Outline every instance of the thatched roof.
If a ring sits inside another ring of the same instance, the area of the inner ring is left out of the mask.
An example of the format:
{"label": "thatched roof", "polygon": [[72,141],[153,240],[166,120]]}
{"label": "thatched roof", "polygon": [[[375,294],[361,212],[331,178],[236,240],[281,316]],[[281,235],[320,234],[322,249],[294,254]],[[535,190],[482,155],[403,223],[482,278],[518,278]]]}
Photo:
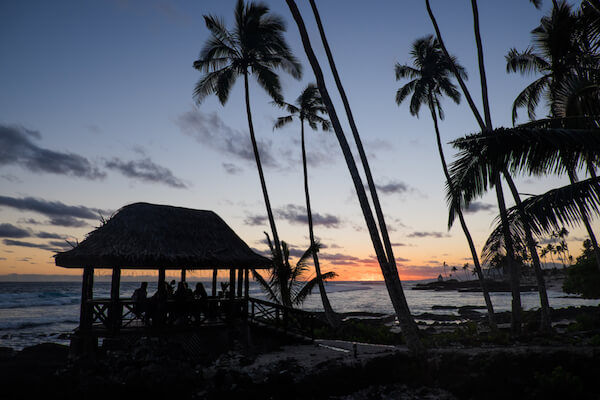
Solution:
{"label": "thatched roof", "polygon": [[134,203],[122,208],[104,224],[90,233],[87,238],[71,250],[57,253],[54,257],[57,266],[72,268],[93,267],[97,268],[154,269],[162,268],[170,269],[255,268],[269,268],[270,260],[252,251],[222,219],[212,211],[198,210],[171,206],[142,203]]}

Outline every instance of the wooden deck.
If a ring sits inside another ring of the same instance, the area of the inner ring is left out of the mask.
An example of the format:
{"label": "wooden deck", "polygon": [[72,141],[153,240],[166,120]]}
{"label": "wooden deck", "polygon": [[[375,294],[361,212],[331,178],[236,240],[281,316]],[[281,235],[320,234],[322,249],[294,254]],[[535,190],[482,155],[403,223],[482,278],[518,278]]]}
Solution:
{"label": "wooden deck", "polygon": [[208,328],[223,327],[243,323],[265,326],[282,332],[314,339],[315,317],[313,313],[287,307],[274,303],[254,298],[235,297],[237,298],[212,298],[182,302],[170,300],[160,305],[150,303],[141,309],[132,299],[120,299],[116,305],[109,299],[94,299],[86,302],[91,319],[80,326],[79,331],[98,337],[114,337],[131,334],[149,335],[199,331]]}

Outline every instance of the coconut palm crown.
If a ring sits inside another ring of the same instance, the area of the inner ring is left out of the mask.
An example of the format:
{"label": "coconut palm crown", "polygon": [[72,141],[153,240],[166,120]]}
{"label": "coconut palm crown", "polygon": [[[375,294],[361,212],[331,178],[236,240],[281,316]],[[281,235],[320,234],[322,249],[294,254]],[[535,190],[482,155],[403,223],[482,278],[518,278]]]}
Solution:
{"label": "coconut palm crown", "polygon": [[282,101],[280,80],[278,76],[273,70],[279,68],[289,73],[298,80],[301,76],[301,66],[292,53],[283,36],[285,25],[281,18],[269,13],[269,8],[262,3],[251,3],[245,4],[243,0],[238,0],[235,9],[235,26],[233,30],[227,30],[223,21],[215,16],[204,16],[205,22],[211,34],[201,51],[199,59],[194,62],[193,67],[205,74],[195,85],[193,96],[199,105],[209,94],[216,94],[222,104],[226,103],[232,87],[239,76],[244,78],[245,99],[248,124],[252,147],[257,166],[268,218],[277,254],[282,255],[281,247],[269,198],[254,131],[250,106],[248,78],[251,73],[261,87],[276,101]]}
{"label": "coconut palm crown", "polygon": [[410,53],[414,66],[395,64],[396,80],[405,79],[413,79],[398,90],[396,94],[396,102],[399,106],[408,96],[412,94],[409,108],[411,115],[418,116],[422,104],[426,104],[436,111],[440,119],[444,120],[444,114],[440,102],[440,97],[444,94],[458,104],[460,100],[460,94],[451,80],[452,74],[451,63],[455,65],[461,76],[466,79],[467,75],[463,67],[459,65],[454,57],[451,62],[444,54],[437,40],[430,35],[414,41]]}
{"label": "coconut palm crown", "polygon": [[[267,233],[265,233],[270,250],[273,255],[274,261],[268,280],[255,270],[253,270],[254,277],[271,300],[288,307],[297,306],[302,304],[318,283],[317,277],[307,280],[302,280],[305,272],[309,269],[307,261],[314,253],[319,251],[320,244],[318,242],[313,244],[303,253],[294,266],[289,262],[290,251],[286,241],[281,242],[283,253],[283,262],[277,262],[277,253]],[[327,272],[321,275],[323,280],[331,279],[338,275],[334,272]]]}
{"label": "coconut palm crown", "polygon": [[196,103],[201,103],[206,96],[215,93],[222,104],[226,104],[231,89],[238,77],[251,73],[263,89],[276,101],[282,101],[280,80],[274,69],[280,68],[298,80],[301,76],[301,65],[293,55],[283,36],[285,29],[284,21],[278,16],[269,13],[269,9],[264,3],[254,3],[244,4],[244,0],[238,0],[235,9],[235,28],[229,32],[223,20],[213,16],[203,16],[211,35],[200,52],[199,60],[194,61],[194,68],[206,74],[197,83],[193,92]]}

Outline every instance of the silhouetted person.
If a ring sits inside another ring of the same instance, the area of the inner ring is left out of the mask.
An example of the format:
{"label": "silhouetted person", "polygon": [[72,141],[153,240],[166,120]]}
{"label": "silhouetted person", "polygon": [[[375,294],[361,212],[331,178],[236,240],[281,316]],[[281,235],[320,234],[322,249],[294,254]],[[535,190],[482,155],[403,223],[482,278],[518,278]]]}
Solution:
{"label": "silhouetted person", "polygon": [[[135,314],[137,318],[141,318],[146,313],[147,303],[147,290],[148,282],[142,282],[140,287],[135,290],[132,296],[132,300],[134,301],[133,309],[133,313]],[[146,320],[146,317],[143,319]]]}
{"label": "silhouetted person", "polygon": [[194,298],[199,299],[206,299],[208,296],[206,291],[202,282],[197,282],[196,285],[194,293],[193,291],[194,297]]}
{"label": "silhouetted person", "polygon": [[193,296],[195,300],[193,311],[194,318],[196,322],[200,322],[200,315],[201,313],[207,316],[207,312],[208,306],[207,302],[208,296],[206,291],[202,282],[197,282],[195,289],[193,293]]}

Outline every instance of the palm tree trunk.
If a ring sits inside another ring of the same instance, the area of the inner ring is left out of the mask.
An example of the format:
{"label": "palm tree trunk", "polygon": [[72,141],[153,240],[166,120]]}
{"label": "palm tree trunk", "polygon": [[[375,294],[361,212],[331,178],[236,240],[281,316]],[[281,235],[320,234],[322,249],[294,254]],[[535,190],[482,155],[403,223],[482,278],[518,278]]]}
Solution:
{"label": "palm tree trunk", "polygon": [[[314,236],[312,214],[310,200],[308,181],[307,161],[305,145],[304,120],[301,120],[301,142],[304,182],[308,224],[310,244],[314,248],[315,241]],[[335,327],[339,325],[339,319],[335,313],[330,303],[327,295],[322,277],[317,251],[313,251],[313,258],[318,285],[326,319],[331,326]]]}
{"label": "palm tree trunk", "polygon": [[248,74],[246,71],[244,75],[245,99],[248,123],[252,146],[258,171],[266,208],[269,222],[273,238],[276,253],[275,257],[277,261],[282,261],[282,256],[281,247],[277,231],[269,198],[258,149],[255,137],[250,106],[248,79]]}
{"label": "palm tree trunk", "polygon": [[[349,122],[365,174],[379,226],[388,262],[397,275],[397,269],[396,262],[388,232],[387,227],[368,160],[350,107],[349,102],[339,76],[331,50],[327,40],[319,13],[314,0],[309,0],[313,12],[328,61]],[[400,300],[405,303],[405,306],[409,311],[409,307],[403,292]],[[417,328],[415,323],[415,330]]]}
{"label": "palm tree trunk", "polygon": [[[437,38],[444,53],[450,62],[453,72],[482,131],[491,130],[492,126],[487,95],[487,88],[483,58],[482,46],[479,31],[479,23],[476,5],[476,1],[472,0],[472,7],[474,4],[474,26],[477,48],[484,106],[486,121],[483,120],[474,102],[470,93],[452,60],[443,41],[437,22],[431,9],[429,0],[426,0],[426,4],[427,10],[435,30]],[[502,223],[509,269],[511,272],[511,285],[512,297],[511,330],[514,335],[520,335],[521,329],[521,320],[520,279],[520,271],[517,271],[518,267],[515,262],[513,245],[508,226],[508,221],[499,172],[496,172],[494,177],[496,194]]]}
{"label": "palm tree trunk", "polygon": [[[488,316],[490,327],[493,332],[497,332],[497,326],[493,306],[480,264],[475,246],[463,216],[462,209],[458,207],[457,211],[462,229],[468,242],[475,268],[480,284],[488,312]],[[430,95],[429,102],[429,106],[434,124],[439,154],[443,169],[444,174],[448,183],[451,193],[455,194],[454,186],[447,168],[442,146],[437,118],[433,104],[433,100]]]}
{"label": "palm tree trunk", "polygon": [[499,173],[495,173],[495,186],[501,219],[503,234],[505,242],[506,256],[509,267],[512,297],[511,308],[511,332],[513,336],[521,336],[521,331],[522,311],[521,307],[520,286],[520,279],[521,275],[520,266],[516,262],[514,256],[514,248],[509,226],[503,191],[501,186],[502,184]]}
{"label": "palm tree trunk", "polygon": [[322,71],[312,48],[305,24],[294,0],[285,0],[298,27],[304,48],[315,75],[320,92],[329,114],[332,124],[352,178],[365,220],[391,301],[396,313],[408,346],[413,352],[422,353],[425,349],[419,337],[417,328],[407,306],[397,270],[391,266],[386,257],[372,212],[370,208],[364,187],[355,162],[331,99],[326,88]]}
{"label": "palm tree trunk", "polygon": [[530,221],[524,210],[521,199],[513,180],[505,169],[504,176],[519,210],[520,215],[523,222],[527,245],[530,253],[536,277],[541,307],[541,312],[540,331],[544,333],[549,333],[552,331],[551,322],[550,309],[546,287],[542,269],[535,242],[532,235]]}
{"label": "palm tree trunk", "polygon": [[[513,296],[512,319],[511,330],[516,337],[521,334],[521,310],[520,287],[521,267],[515,262],[514,249],[510,232],[500,177],[500,173],[496,172],[497,177],[496,181],[497,183],[496,188],[505,239],[506,250],[508,257],[509,267],[511,271],[512,292]],[[477,0],[471,0],[474,23],[474,33],[476,41],[482,98],[486,128],[490,132],[493,128],[489,104],[489,100],[486,75],[480,29]]]}
{"label": "palm tree trunk", "polygon": [[[583,204],[577,199],[577,204],[580,210],[582,216],[582,220],[590,238],[590,239],[596,260],[597,267],[600,271],[600,251],[597,240],[588,218],[587,213]],[[571,184],[576,183],[578,180],[573,168],[567,168],[568,174]],[[595,172],[592,168],[590,172],[594,178],[595,176]]]}

